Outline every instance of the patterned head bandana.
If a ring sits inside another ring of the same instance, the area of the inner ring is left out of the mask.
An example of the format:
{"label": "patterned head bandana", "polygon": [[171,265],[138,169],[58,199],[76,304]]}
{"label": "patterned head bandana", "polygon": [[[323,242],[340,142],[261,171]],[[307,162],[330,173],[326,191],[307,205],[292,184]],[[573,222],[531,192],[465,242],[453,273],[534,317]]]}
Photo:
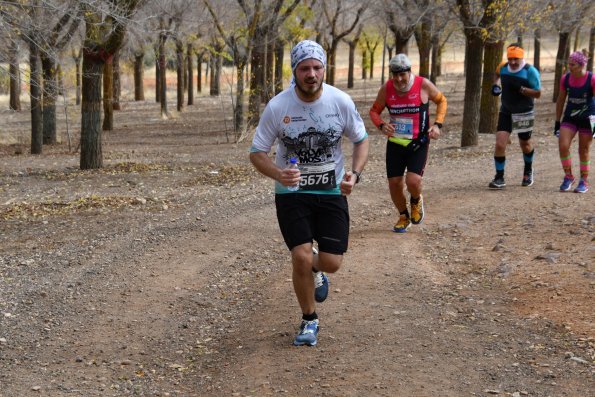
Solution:
{"label": "patterned head bandana", "polygon": [[298,64],[303,61],[307,59],[315,59],[319,61],[326,67],[326,56],[325,52],[321,46],[317,43],[313,41],[309,40],[304,40],[299,43],[292,48],[291,53],[291,64],[292,72],[294,72]]}
{"label": "patterned head bandana", "polygon": [[581,66],[581,67],[586,65],[588,60],[588,57],[580,51],[574,51],[569,57],[569,61],[577,64]]}
{"label": "patterned head bandana", "polygon": [[401,53],[396,55],[390,60],[389,65],[391,72],[396,74],[402,72],[411,71],[411,62],[409,58],[408,58],[406,54]]}

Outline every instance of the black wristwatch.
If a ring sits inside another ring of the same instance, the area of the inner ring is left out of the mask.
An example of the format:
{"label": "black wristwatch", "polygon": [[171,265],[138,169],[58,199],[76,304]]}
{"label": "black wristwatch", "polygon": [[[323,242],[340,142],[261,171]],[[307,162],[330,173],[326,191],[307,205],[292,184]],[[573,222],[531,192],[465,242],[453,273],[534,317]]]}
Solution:
{"label": "black wristwatch", "polygon": [[361,172],[356,171],[352,171],[353,174],[356,175],[356,182],[355,182],[356,184],[360,182],[361,178]]}
{"label": "black wristwatch", "polygon": [[443,125],[442,123],[436,122],[435,121],[434,125],[438,126],[439,129],[442,129]]}

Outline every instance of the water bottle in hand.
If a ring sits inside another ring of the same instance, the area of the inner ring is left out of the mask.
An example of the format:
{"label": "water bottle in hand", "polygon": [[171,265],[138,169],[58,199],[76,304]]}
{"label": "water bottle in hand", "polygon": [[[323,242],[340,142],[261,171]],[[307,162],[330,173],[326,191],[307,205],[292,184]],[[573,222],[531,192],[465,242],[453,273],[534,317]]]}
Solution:
{"label": "water bottle in hand", "polygon": [[[290,158],[290,163],[288,167],[290,169],[298,169],[297,160],[297,158],[293,157]],[[300,186],[299,181],[298,183],[292,186],[288,186],[287,189],[292,192],[298,191]]]}

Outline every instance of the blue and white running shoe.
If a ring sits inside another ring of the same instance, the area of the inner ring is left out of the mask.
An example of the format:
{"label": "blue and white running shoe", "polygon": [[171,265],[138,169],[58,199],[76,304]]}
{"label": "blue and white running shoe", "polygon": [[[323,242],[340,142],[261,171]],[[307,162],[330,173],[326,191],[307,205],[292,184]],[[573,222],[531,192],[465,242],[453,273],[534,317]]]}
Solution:
{"label": "blue and white running shoe", "polygon": [[314,278],[315,294],[315,302],[321,303],[325,301],[328,296],[329,288],[329,281],[327,275],[323,272],[315,272]]}
{"label": "blue and white running shoe", "polygon": [[[320,271],[315,272],[314,278],[315,294],[315,301],[320,303],[325,301],[328,296],[329,288],[329,281],[328,276],[324,273]],[[312,250],[314,255],[318,255],[318,251],[313,245]]]}
{"label": "blue and white running shoe", "polygon": [[565,192],[570,191],[575,180],[574,177],[570,176],[565,176],[561,185],[560,186],[560,191]]}
{"label": "blue and white running shoe", "polygon": [[300,325],[300,329],[294,340],[293,345],[297,346],[301,346],[305,345],[310,346],[315,346],[317,343],[317,336],[319,328],[319,321],[318,319],[311,321],[302,320]]}
{"label": "blue and white running shoe", "polygon": [[584,193],[588,192],[589,189],[589,185],[586,181],[581,178],[577,186],[574,190],[575,193]]}

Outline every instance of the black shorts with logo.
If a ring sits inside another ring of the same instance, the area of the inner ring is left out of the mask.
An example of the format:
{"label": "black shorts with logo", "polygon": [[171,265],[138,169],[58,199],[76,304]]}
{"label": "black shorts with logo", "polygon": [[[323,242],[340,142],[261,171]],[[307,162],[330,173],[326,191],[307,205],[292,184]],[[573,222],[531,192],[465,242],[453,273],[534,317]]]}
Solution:
{"label": "black shorts with logo", "polygon": [[314,240],[318,242],[319,251],[328,253],[341,255],[347,251],[349,232],[349,215],[347,199],[344,195],[329,195],[301,193],[275,194],[275,202],[278,221],[285,243],[290,250],[299,245],[312,242]]}

